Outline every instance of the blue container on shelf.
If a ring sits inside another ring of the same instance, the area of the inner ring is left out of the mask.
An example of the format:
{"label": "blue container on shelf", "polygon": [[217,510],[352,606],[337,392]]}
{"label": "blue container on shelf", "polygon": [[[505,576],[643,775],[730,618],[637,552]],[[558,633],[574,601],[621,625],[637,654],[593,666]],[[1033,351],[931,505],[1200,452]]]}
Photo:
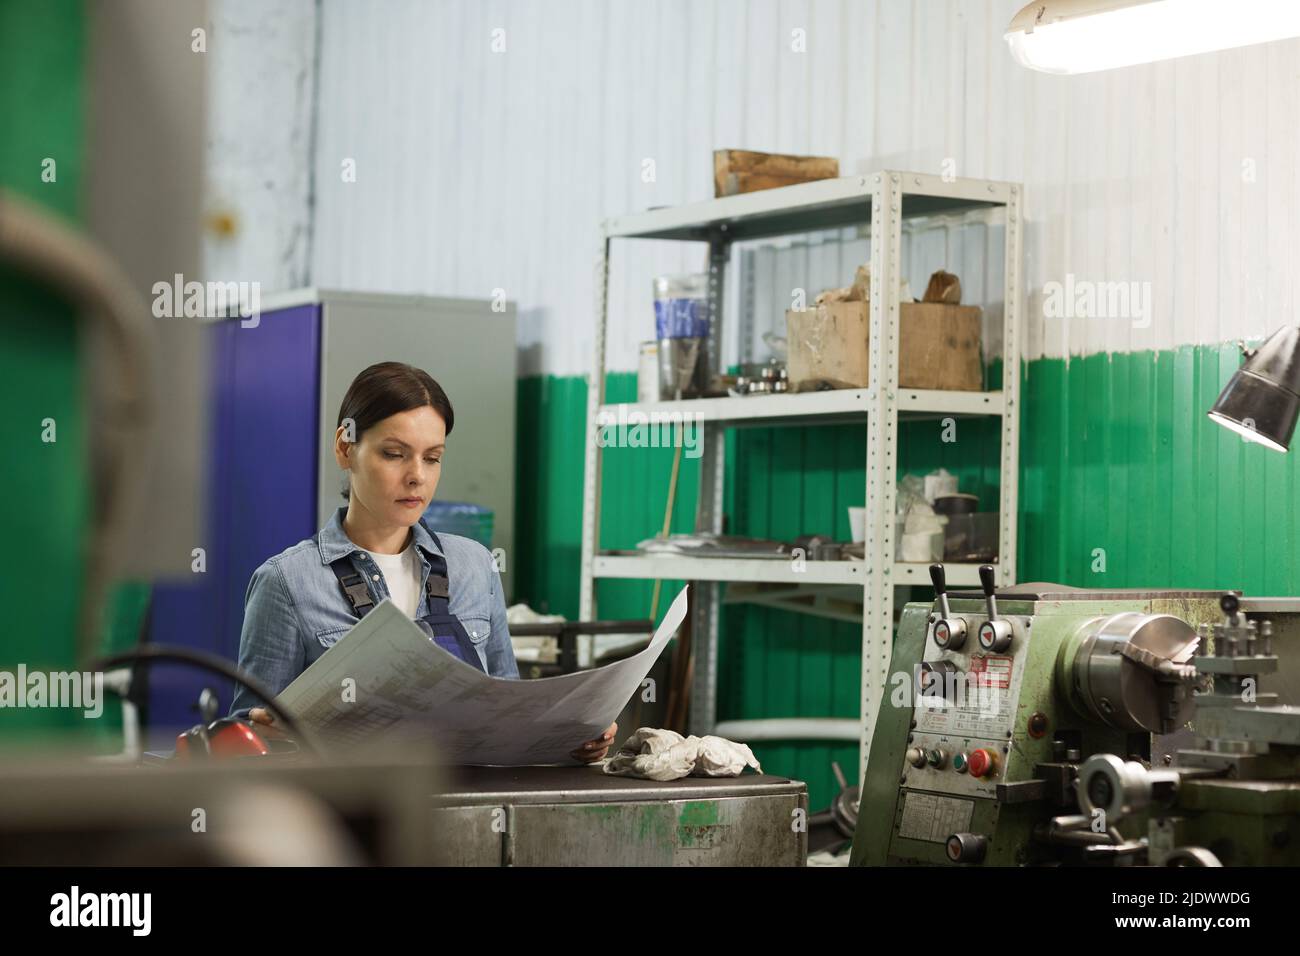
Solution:
{"label": "blue container on shelf", "polygon": [[660,398],[666,400],[697,397],[706,393],[709,382],[708,342],[710,334],[710,320],[707,275],[685,275],[681,276],[663,276],[654,280],[654,303],[658,349]]}
{"label": "blue container on shelf", "polygon": [[490,550],[492,546],[494,515],[492,509],[472,503],[433,500],[422,515],[426,524],[435,532],[443,532],[460,535],[477,541]]}

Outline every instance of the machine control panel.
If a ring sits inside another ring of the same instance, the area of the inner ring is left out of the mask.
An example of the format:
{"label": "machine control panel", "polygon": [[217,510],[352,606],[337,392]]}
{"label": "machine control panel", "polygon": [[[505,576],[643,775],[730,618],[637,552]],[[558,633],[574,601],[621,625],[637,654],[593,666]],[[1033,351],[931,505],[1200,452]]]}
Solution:
{"label": "machine control panel", "polygon": [[[1029,639],[1027,619],[999,615],[992,594],[992,569],[981,569],[989,615],[952,615],[944,595],[931,618],[924,654],[915,676],[916,704],[913,710],[914,722],[900,776],[902,787],[936,794],[995,799],[997,783],[1004,781]],[[958,618],[976,635],[976,640],[954,649],[951,624]]]}
{"label": "machine control panel", "polygon": [[985,837],[970,831],[977,800],[996,800],[997,786],[1005,781],[1030,637],[1029,618],[999,614],[993,590],[993,568],[984,566],[979,570],[985,598],[984,613],[974,612],[968,604],[955,614],[948,602],[941,568],[931,568],[937,601],[930,618],[922,658],[917,667],[913,686],[917,694],[900,774],[900,793],[894,829],[900,837],[942,845],[951,862],[976,863],[984,858]]}

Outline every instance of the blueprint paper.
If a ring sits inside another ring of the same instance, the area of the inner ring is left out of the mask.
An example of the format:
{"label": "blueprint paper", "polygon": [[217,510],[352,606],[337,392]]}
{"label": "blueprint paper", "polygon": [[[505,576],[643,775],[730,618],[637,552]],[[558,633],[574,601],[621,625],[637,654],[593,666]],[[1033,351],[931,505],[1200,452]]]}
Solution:
{"label": "blueprint paper", "polygon": [[532,680],[490,677],[441,648],[387,598],[287,687],[276,699],[322,744],[356,744],[389,732],[425,734],[448,763],[513,766],[575,763],[569,752],[605,731],[640,687],[647,674],[686,616],[688,588],[682,587],[647,647],[631,657],[592,670]]}

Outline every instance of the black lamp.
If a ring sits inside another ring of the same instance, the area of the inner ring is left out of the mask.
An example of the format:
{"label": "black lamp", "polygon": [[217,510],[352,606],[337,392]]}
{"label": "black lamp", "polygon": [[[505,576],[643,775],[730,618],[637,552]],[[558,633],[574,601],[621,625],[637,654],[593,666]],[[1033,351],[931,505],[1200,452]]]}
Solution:
{"label": "black lamp", "polygon": [[1300,413],[1300,328],[1288,325],[1278,330],[1257,349],[1243,349],[1244,360],[1207,414],[1211,419],[1253,441],[1286,453]]}

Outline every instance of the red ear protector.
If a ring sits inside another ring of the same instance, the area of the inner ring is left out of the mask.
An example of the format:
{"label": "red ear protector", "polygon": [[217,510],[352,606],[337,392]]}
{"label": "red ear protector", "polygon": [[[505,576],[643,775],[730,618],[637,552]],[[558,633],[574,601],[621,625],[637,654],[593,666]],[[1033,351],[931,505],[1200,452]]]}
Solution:
{"label": "red ear protector", "polygon": [[265,755],[271,752],[265,741],[247,724],[235,718],[222,718],[205,727],[201,724],[179,735],[176,744],[176,758],[181,759],[202,758],[208,756],[227,757]]}
{"label": "red ear protector", "polygon": [[[202,759],[209,756],[225,757],[267,755],[273,751],[267,742],[246,722],[231,717],[216,719],[218,704],[217,695],[207,687],[200,696],[198,704],[202,719],[200,724],[177,736],[176,757],[180,759]],[[259,681],[217,655],[187,648],[151,644],[94,662],[92,670],[104,671],[139,662],[148,663],[161,660],[191,664],[229,679],[248,688],[274,711],[279,726],[292,735],[298,746],[291,749],[314,749],[291,714],[272,702],[276,694]]]}
{"label": "red ear protector", "polygon": [[185,760],[210,757],[233,757],[265,755],[271,752],[266,742],[249,724],[232,717],[217,719],[218,699],[216,693],[209,688],[204,688],[200,695],[198,706],[202,719],[200,723],[178,735],[175,750],[175,758]]}

